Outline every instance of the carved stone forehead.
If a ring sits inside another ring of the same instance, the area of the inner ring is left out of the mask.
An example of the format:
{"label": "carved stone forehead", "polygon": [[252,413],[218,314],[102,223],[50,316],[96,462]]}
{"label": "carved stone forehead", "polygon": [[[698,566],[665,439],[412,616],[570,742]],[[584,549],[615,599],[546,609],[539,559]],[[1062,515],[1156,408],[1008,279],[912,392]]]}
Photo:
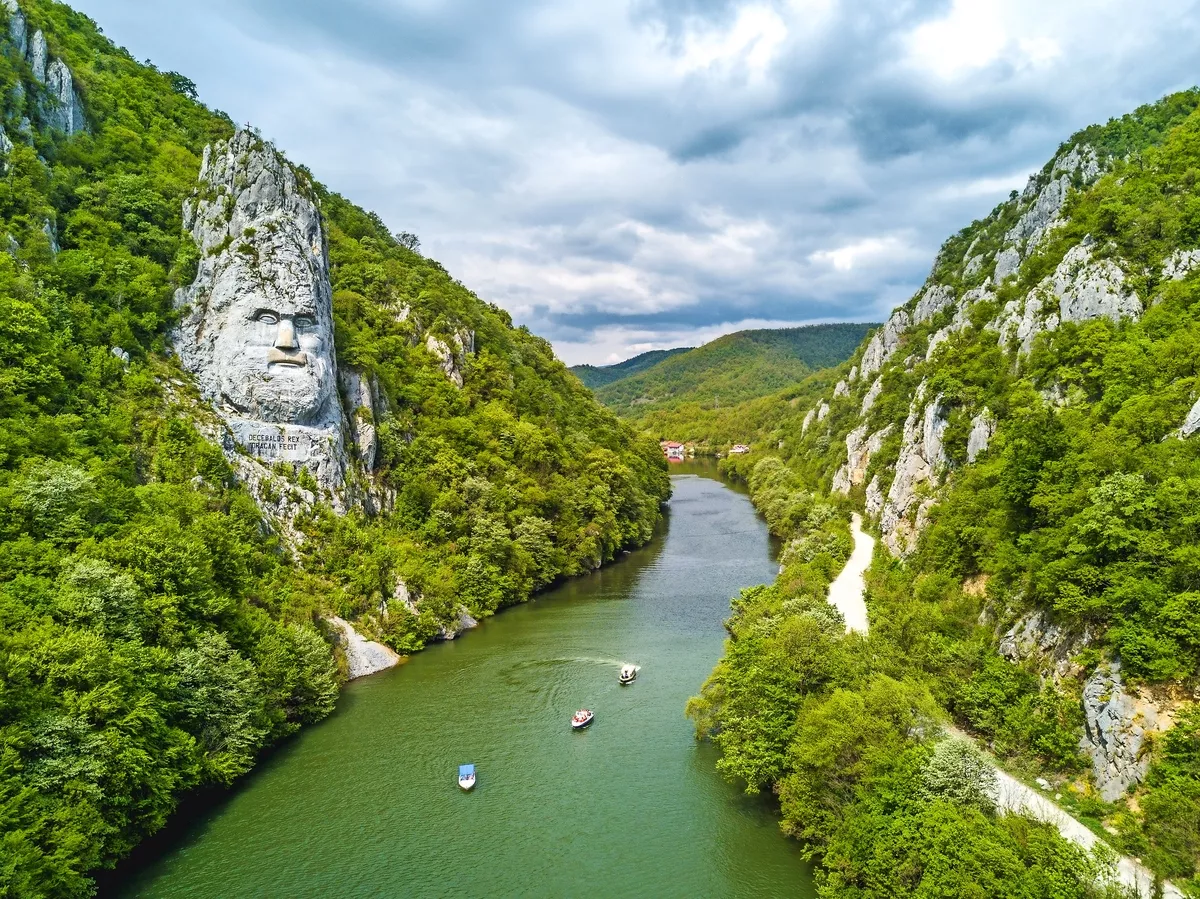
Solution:
{"label": "carved stone forehead", "polygon": [[296,172],[276,150],[251,133],[241,131],[228,141],[206,150],[200,174],[201,189],[191,217],[193,234],[205,252],[221,249],[228,242],[270,240],[272,244],[292,242],[311,251],[321,271],[326,269],[324,240],[319,211],[307,185],[301,184]]}

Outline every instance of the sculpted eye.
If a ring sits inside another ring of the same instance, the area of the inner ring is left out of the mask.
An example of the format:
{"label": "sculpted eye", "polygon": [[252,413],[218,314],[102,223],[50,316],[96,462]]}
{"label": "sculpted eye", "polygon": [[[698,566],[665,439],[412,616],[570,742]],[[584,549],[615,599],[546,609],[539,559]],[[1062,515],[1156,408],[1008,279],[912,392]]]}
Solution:
{"label": "sculpted eye", "polygon": [[279,316],[275,313],[268,310],[261,310],[254,315],[254,320],[266,324],[277,324],[279,321]]}
{"label": "sculpted eye", "polygon": [[311,327],[315,325],[315,321],[311,316],[303,315],[299,315],[294,318],[295,325],[302,327]]}

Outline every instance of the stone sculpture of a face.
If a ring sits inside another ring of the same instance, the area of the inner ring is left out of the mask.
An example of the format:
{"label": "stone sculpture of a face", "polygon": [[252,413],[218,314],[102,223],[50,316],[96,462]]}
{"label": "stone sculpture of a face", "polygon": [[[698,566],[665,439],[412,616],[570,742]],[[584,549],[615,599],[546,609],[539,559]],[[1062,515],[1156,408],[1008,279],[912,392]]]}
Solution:
{"label": "stone sculpture of a face", "polygon": [[252,135],[244,132],[206,154],[199,195],[186,214],[202,255],[196,282],[180,294],[179,303],[188,308],[174,342],[184,366],[194,373],[203,394],[229,415],[266,423],[334,429],[341,425],[333,340],[332,301],[327,259],[319,211],[297,182],[297,176],[280,156]]}
{"label": "stone sculpture of a face", "polygon": [[[285,223],[271,239],[255,243],[256,257],[233,261],[216,271],[210,301],[206,311],[205,325],[214,328],[210,363],[220,383],[220,400],[246,416],[268,422],[321,426],[327,424],[327,411],[335,399],[336,370],[333,355],[331,310],[320,272],[312,259],[313,249],[298,242]],[[263,261],[278,274],[272,282],[261,277]],[[215,309],[216,300],[227,301]]]}

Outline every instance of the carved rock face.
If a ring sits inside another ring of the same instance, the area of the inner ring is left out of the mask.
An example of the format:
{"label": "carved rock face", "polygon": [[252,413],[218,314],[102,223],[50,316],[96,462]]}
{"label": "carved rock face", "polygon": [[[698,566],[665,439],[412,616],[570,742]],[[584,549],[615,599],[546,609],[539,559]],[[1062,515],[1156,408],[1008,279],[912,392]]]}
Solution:
{"label": "carved rock face", "polygon": [[203,256],[195,282],[178,299],[190,308],[177,334],[176,347],[186,368],[194,372],[206,398],[247,418],[265,422],[325,428],[340,424],[333,342],[332,302],[325,245],[318,209],[300,188],[294,172],[275,151],[247,132],[241,132],[206,155],[201,173],[202,193],[185,216]]}

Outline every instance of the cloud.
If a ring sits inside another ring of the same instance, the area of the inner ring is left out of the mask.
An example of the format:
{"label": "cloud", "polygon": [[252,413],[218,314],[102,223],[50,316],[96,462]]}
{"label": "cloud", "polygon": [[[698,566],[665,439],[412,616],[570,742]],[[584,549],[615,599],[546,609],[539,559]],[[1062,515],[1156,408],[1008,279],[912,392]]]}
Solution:
{"label": "cloud", "polygon": [[331,186],[381,214],[394,228],[418,232],[424,248],[479,294],[549,338],[567,361],[600,360],[645,346],[693,343],[752,321],[878,320],[921,285],[941,241],[1006,197],[1074,131],[1191,84],[1196,75],[1200,17],[1192,0],[1139,5],[1103,0],[758,0],[343,0],[335,8],[316,0],[160,0],[153,4],[75,0],[133,55],[192,76],[208,103],[256,125]]}

